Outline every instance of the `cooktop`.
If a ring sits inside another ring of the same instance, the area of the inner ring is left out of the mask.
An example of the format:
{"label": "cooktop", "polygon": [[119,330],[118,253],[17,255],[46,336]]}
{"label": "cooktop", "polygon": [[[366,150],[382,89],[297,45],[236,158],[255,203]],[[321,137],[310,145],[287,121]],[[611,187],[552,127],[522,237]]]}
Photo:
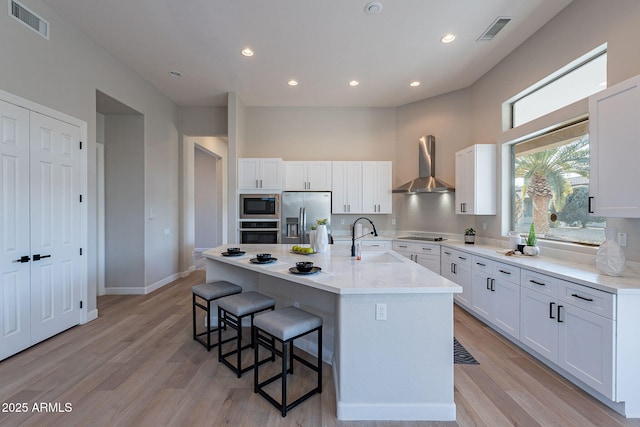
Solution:
{"label": "cooktop", "polygon": [[398,239],[414,240],[425,241],[440,241],[447,240],[442,237],[418,237],[410,236],[407,236],[403,237],[399,237]]}

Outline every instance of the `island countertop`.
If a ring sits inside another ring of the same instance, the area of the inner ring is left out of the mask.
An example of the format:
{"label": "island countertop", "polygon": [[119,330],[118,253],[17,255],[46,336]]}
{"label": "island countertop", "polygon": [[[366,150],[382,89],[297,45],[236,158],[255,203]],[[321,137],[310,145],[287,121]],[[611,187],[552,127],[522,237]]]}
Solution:
{"label": "island countertop", "polygon": [[[371,251],[363,251],[361,261],[350,255],[350,246],[331,245],[326,253],[317,253],[310,255],[292,253],[290,245],[250,245],[242,244],[240,249],[246,253],[240,256],[222,256],[227,248],[239,245],[225,245],[205,251],[203,255],[208,258],[301,284],[321,290],[339,294],[438,293],[462,293],[462,287],[392,251],[383,252]],[[288,270],[300,261],[312,261],[316,267],[322,268],[320,272],[308,275],[294,274]],[[278,260],[268,264],[257,264],[251,261],[259,253],[269,253]]]}

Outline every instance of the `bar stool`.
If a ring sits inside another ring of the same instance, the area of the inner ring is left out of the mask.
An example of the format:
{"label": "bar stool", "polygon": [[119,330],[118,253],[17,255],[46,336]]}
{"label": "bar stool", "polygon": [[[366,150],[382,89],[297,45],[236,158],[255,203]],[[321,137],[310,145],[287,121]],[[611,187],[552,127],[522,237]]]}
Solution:
{"label": "bar stool", "polygon": [[[239,286],[226,281],[218,281],[192,286],[192,306],[193,328],[193,339],[201,343],[208,351],[219,343],[211,344],[211,333],[216,331],[216,326],[212,328],[210,315],[211,311],[211,302],[220,298],[231,295],[240,293],[243,289]],[[200,308],[206,312],[206,325],[207,329],[205,332],[197,333],[196,322],[196,308]],[[196,296],[206,301],[206,306],[198,302]],[[206,342],[201,338],[204,334],[207,336]]]}
{"label": "bar stool", "polygon": [[[251,369],[256,365],[267,361],[274,358],[273,354],[269,359],[259,361],[255,359],[252,365],[242,368],[241,359],[242,351],[246,349],[254,346],[253,336],[250,336],[251,342],[242,347],[242,319],[250,315],[252,327],[255,315],[267,310],[274,310],[276,301],[272,298],[257,292],[246,292],[241,294],[233,295],[222,298],[218,301],[218,337],[219,343],[222,339],[222,331],[221,326],[223,323],[236,331],[236,336],[225,340],[224,342],[236,340],[236,345],[234,349],[228,352],[223,354],[222,345],[218,346],[218,360],[230,368],[240,378],[243,373]],[[235,354],[236,356],[236,366],[230,363],[227,358]]]}
{"label": "bar stool", "polygon": [[[254,393],[258,393],[273,405],[281,411],[282,417],[285,417],[288,411],[312,396],[316,393],[322,393],[322,318],[295,307],[288,307],[259,315],[255,317],[252,331],[255,344],[254,355],[257,361],[260,346],[281,357],[282,361],[281,372],[259,383],[259,365],[254,368]],[[293,374],[294,359],[299,361],[317,373],[317,386],[291,403],[287,404],[287,374]],[[317,366],[311,363],[294,353],[293,340],[317,331]],[[262,388],[281,378],[281,404]],[[280,342],[282,350],[278,351],[274,345],[274,339]]]}

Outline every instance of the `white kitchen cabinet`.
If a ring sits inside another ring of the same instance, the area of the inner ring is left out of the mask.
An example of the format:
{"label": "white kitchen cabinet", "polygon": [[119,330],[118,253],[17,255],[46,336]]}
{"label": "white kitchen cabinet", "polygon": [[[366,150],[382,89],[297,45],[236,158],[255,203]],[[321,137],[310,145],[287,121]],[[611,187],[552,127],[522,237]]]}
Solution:
{"label": "white kitchen cabinet", "polygon": [[332,162],[332,213],[338,214],[351,213],[363,213],[362,206],[362,162],[341,161],[337,162]]}
{"label": "white kitchen cabinet", "polygon": [[363,188],[362,192],[363,202],[363,212],[368,214],[377,213],[388,214],[392,213],[392,161],[365,161],[362,163],[363,181]]}
{"label": "white kitchen cabinet", "polygon": [[637,167],[640,156],[640,75],[592,95],[589,99],[589,140],[590,153],[589,212],[596,216],[632,218],[640,218],[640,189],[635,180],[629,178]]}
{"label": "white kitchen cabinet", "polygon": [[292,191],[332,191],[332,161],[284,161],[285,177],[285,190]]}
{"label": "white kitchen cabinet", "polygon": [[615,296],[601,291],[541,274],[524,270],[522,277],[520,339],[522,343],[541,355],[608,398],[615,399],[614,382],[615,314]]}
{"label": "white kitchen cabinet", "polygon": [[251,192],[272,191],[281,191],[283,180],[283,163],[282,159],[276,158],[240,158],[238,161],[238,189]]}
{"label": "white kitchen cabinet", "polygon": [[520,330],[519,326],[520,320],[520,269],[512,266],[481,257],[473,256],[472,261],[472,293],[472,309],[479,315],[496,326],[504,332],[516,338],[519,337]]}
{"label": "white kitchen cabinet", "polygon": [[440,274],[446,278],[454,282],[463,288],[463,293],[454,294],[454,299],[460,304],[471,309],[472,296],[471,277],[471,262],[472,256],[468,253],[446,247],[441,247],[441,265]]}
{"label": "white kitchen cabinet", "polygon": [[455,187],[456,214],[475,215],[496,215],[496,148],[494,144],[476,144],[456,153],[455,166],[456,189]]}
{"label": "white kitchen cabinet", "polygon": [[440,249],[439,245],[400,241],[393,241],[393,250],[430,270],[440,274]]}

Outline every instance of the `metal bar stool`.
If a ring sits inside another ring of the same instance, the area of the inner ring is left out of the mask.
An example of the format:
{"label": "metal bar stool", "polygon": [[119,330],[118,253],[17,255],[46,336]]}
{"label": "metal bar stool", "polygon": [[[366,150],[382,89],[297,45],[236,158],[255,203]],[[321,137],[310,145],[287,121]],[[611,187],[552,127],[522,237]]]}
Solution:
{"label": "metal bar stool", "polygon": [[[222,339],[222,323],[237,331],[235,337],[224,340],[224,342],[236,340],[235,348],[229,352],[223,353],[222,344],[218,348],[218,360],[230,368],[240,378],[243,373],[251,369],[256,365],[275,359],[273,355],[268,359],[260,361],[254,358],[254,363],[244,368],[242,367],[241,360],[242,351],[246,349],[254,346],[253,336],[250,334],[250,343],[243,346],[242,343],[243,336],[242,331],[242,319],[250,315],[252,327],[255,315],[267,310],[274,310],[276,301],[272,298],[257,292],[246,292],[241,294],[233,295],[223,298],[218,301],[218,337],[219,343]],[[227,360],[228,356],[236,355],[236,366]]]}
{"label": "metal bar stool", "polygon": [[[192,287],[192,307],[193,329],[193,339],[201,343],[208,351],[219,343],[211,344],[211,333],[216,331],[216,326],[211,324],[211,320],[210,316],[211,310],[211,302],[220,298],[231,295],[240,293],[243,289],[239,286],[226,281],[218,281],[197,285]],[[207,330],[198,334],[196,324],[196,308],[200,308],[206,312],[205,323]],[[206,302],[206,306],[197,300],[197,296]],[[206,335],[206,341],[200,337]]]}
{"label": "metal bar stool", "polygon": [[[257,360],[260,346],[281,357],[282,361],[281,372],[272,377],[261,382],[259,380],[259,365],[254,368],[254,392],[259,394],[281,411],[282,417],[285,417],[288,411],[314,395],[322,392],[322,318],[295,307],[288,307],[281,309],[255,316],[253,330],[253,339],[255,343],[254,356]],[[287,404],[287,374],[293,374],[294,359],[299,361],[317,373],[317,386],[291,403]],[[294,353],[293,340],[317,331],[317,366],[311,363]],[[281,399],[280,403],[265,391],[264,387],[281,378]],[[281,351],[277,350],[274,345],[274,340],[281,342]]]}

